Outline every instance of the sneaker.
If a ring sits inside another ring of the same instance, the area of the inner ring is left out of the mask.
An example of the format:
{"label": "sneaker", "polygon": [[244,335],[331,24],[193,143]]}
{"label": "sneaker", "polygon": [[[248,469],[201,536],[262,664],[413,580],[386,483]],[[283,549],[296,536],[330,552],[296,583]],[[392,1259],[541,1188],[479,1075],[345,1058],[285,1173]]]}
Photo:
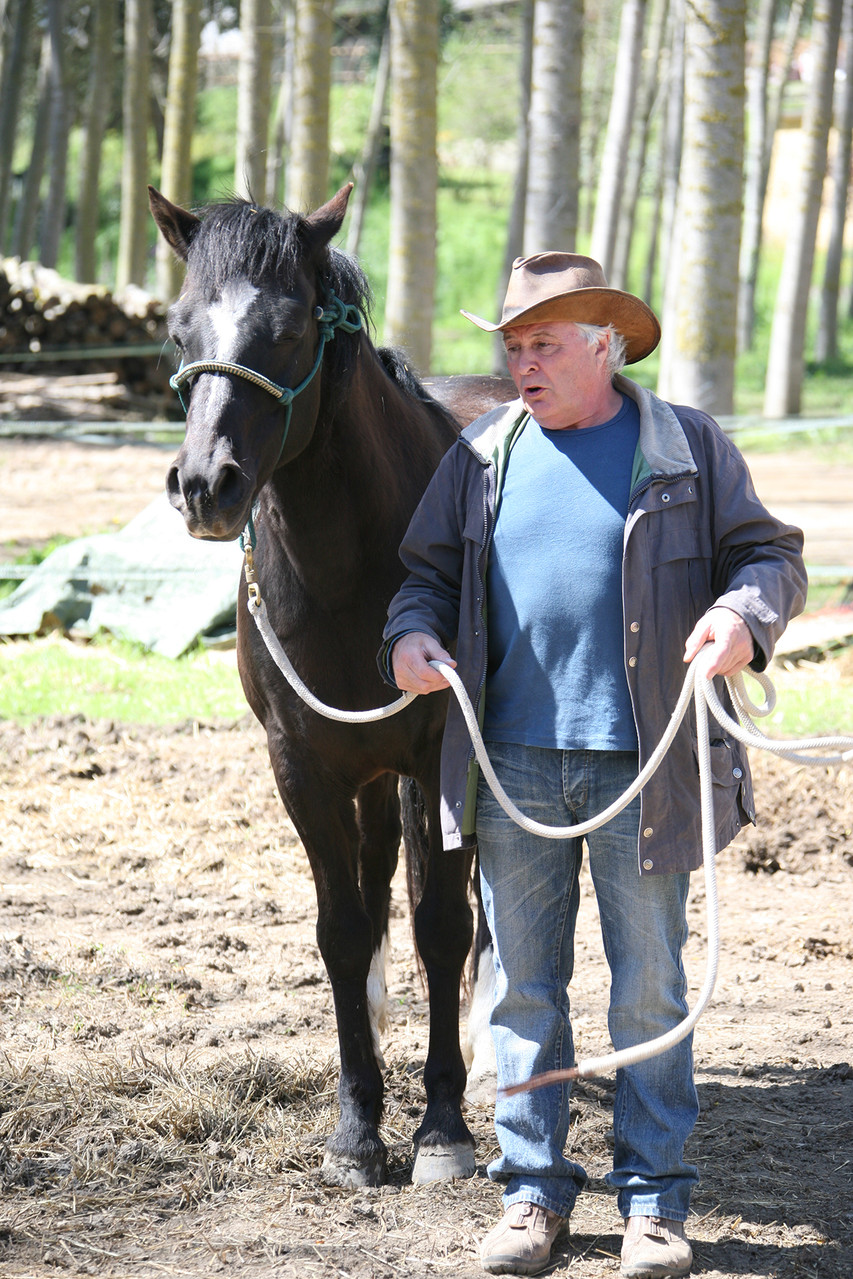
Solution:
{"label": "sneaker", "polygon": [[501,1220],[483,1239],[480,1250],[480,1260],[484,1269],[493,1274],[536,1274],[548,1265],[553,1245],[565,1219],[544,1207],[527,1202],[515,1202],[508,1209]]}
{"label": "sneaker", "polygon": [[691,1246],[685,1237],[684,1224],[678,1221],[646,1216],[630,1216],[626,1221],[625,1232],[621,1253],[621,1274],[624,1279],[678,1279],[689,1274],[693,1258]]}

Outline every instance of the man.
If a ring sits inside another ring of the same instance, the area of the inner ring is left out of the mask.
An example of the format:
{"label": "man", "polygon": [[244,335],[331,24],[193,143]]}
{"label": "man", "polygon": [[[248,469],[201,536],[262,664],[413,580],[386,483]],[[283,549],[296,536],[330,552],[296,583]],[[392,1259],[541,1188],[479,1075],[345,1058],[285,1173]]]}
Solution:
{"label": "man", "polygon": [[[609,288],[597,262],[556,251],[515,261],[497,325],[465,313],[478,327],[504,335],[508,367],[521,398],[474,421],[444,458],[410,525],[400,553],[410,575],[391,604],[380,663],[399,688],[423,694],[447,686],[430,659],[454,664],[477,708],[490,757],[505,789],[523,811],[549,825],[570,825],[592,818],[624,792],[663,735],[690,661],[698,653],[728,703],[721,677],[765,667],[789,618],[803,608],[806,585],[801,532],[774,519],[757,499],[743,458],[714,421],[702,412],[669,405],[618,373],[653,350],[661,335],[657,319],[640,298]],[[442,750],[442,817],[446,849],[478,844],[483,901],[494,944],[496,991],[491,1023],[501,1086],[574,1063],[569,998],[582,842],[532,836],[512,823],[480,780],[461,716],[452,698]],[[586,840],[611,980],[608,1027],[616,1049],[643,1042],[675,1026],[687,1014],[682,954],[689,873],[702,862],[694,715],[685,719],[663,764],[635,801]],[[697,1170],[683,1159],[697,1113],[690,1038],[660,1056],[617,1073],[612,1184],[626,1225],[621,1264],[625,1279],[664,1279],[689,1273],[693,1257],[684,1229]],[[547,1265],[555,1239],[587,1178],[583,1168],[563,1151],[569,1131],[569,1085],[556,1084],[496,1101],[495,1123],[501,1152],[488,1174],[503,1185],[504,1218],[481,1242],[481,1263],[491,1273],[535,1273]],[[714,725],[712,747],[717,844],[724,847],[755,814],[745,750]]]}

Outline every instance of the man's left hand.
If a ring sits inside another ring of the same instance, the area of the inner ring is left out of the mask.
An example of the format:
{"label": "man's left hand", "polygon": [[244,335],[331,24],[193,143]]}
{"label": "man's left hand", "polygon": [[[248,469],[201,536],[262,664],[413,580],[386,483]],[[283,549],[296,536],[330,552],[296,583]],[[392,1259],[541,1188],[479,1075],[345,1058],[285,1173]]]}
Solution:
{"label": "man's left hand", "polygon": [[710,608],[700,620],[686,641],[684,659],[685,663],[690,663],[706,644],[710,645],[707,651],[707,665],[703,671],[708,679],[716,675],[733,676],[745,669],[754,658],[754,644],[751,632],[741,617],[731,609],[721,606]]}

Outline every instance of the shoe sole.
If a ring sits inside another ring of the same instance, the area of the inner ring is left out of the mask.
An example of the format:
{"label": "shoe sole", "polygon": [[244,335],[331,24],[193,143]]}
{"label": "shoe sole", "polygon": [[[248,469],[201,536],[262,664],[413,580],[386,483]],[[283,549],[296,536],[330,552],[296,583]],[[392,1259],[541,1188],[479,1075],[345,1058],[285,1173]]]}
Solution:
{"label": "shoe sole", "polygon": [[512,1257],[502,1257],[498,1256],[480,1262],[483,1269],[492,1274],[510,1274],[533,1275],[539,1274],[551,1264],[551,1257],[535,1262],[524,1262]]}

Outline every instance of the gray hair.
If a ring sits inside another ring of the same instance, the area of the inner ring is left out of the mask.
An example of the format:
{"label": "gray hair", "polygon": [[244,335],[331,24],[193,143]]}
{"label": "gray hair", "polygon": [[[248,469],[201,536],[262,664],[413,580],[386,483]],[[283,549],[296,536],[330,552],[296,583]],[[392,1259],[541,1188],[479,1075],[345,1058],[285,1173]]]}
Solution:
{"label": "gray hair", "polygon": [[586,338],[590,346],[594,346],[603,334],[609,333],[610,337],[605,368],[611,378],[615,377],[625,365],[626,343],[622,334],[611,324],[602,326],[575,322],[575,326]]}

